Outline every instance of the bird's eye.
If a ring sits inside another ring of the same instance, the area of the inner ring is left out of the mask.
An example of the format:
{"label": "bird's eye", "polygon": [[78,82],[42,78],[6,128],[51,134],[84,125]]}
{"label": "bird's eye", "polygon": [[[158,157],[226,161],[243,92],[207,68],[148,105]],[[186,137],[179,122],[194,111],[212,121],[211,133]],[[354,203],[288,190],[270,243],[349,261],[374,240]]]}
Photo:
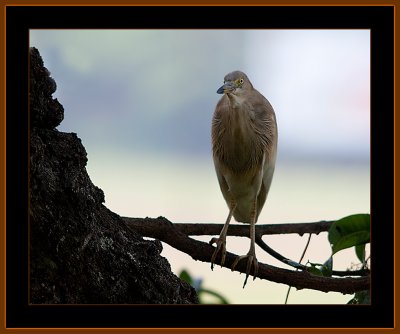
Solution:
{"label": "bird's eye", "polygon": [[243,84],[244,81],[243,78],[240,78],[239,83],[242,84]]}

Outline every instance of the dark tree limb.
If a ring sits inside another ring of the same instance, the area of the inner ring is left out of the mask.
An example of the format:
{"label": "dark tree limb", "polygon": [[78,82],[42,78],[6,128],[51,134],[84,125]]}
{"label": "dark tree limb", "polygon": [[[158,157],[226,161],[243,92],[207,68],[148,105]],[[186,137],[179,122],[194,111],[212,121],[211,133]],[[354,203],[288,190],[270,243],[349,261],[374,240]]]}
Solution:
{"label": "dark tree limb", "polygon": [[[162,217],[156,219],[148,218],[133,218],[123,217],[128,226],[144,236],[158,239],[189,255],[195,260],[199,260],[205,262],[209,262],[214,251],[214,247],[205,242],[202,242],[188,237],[188,235],[218,235],[221,229],[221,225],[215,224],[174,224]],[[363,290],[369,289],[370,283],[370,276],[337,278],[333,277],[322,277],[313,275],[306,271],[295,271],[284,269],[261,263],[259,263],[258,277],[267,280],[292,286],[298,289],[308,288],[325,292],[333,291],[350,294]],[[300,224],[283,224],[278,227],[274,227],[277,225],[261,225],[257,231],[259,240],[263,234],[272,234],[295,233],[299,234],[310,233],[318,233],[327,230],[332,222],[318,222],[316,227],[311,227],[312,223]],[[241,236],[248,236],[248,229],[245,229],[246,225],[230,225],[228,235]],[[224,267],[230,269],[237,255],[227,252]],[[235,270],[246,274],[246,262],[239,262]],[[286,225],[287,229],[284,233],[283,225]],[[353,272],[348,272],[348,276],[353,276]],[[297,225],[301,225],[303,229],[296,227]],[[193,226],[192,230],[189,225]]]}
{"label": "dark tree limb", "polygon": [[[308,233],[317,234],[328,231],[330,227],[335,221],[320,221],[313,223],[277,224],[271,225],[256,225],[256,233],[259,235],[288,234],[298,234],[301,236]],[[217,235],[221,232],[222,226],[221,224],[183,223],[177,223],[173,225],[180,231],[187,235]],[[249,235],[248,225],[244,224],[230,224],[227,235],[232,236],[237,236],[248,237]],[[151,223],[157,225],[156,220]]]}
{"label": "dark tree limb", "polygon": [[[262,249],[275,258],[285,264],[297,269],[303,270],[307,270],[307,267],[287,258],[268,246],[262,239],[262,235],[289,234],[298,234],[301,236],[306,233],[318,235],[321,232],[327,232],[334,221],[321,221],[313,223],[280,224],[268,225],[256,225],[256,242]],[[208,235],[220,235],[223,224],[181,223],[175,223],[173,228],[187,235],[197,236]],[[143,235],[148,236],[159,228],[160,223],[159,219],[151,219],[147,218],[146,224],[142,224],[141,219],[131,221],[140,231]],[[227,235],[230,236],[245,237],[249,236],[248,226],[244,224],[230,224]],[[333,276],[365,276],[369,274],[369,270],[363,269],[355,271],[332,271]],[[123,218],[126,219],[134,219],[132,218]]]}

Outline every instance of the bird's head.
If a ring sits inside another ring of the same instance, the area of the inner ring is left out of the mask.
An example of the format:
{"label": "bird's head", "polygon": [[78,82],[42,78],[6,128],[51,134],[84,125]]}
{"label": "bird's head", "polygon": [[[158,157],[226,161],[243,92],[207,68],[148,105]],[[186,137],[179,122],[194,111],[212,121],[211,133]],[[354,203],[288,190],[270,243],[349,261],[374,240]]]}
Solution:
{"label": "bird's head", "polygon": [[228,95],[233,95],[240,96],[245,92],[253,88],[253,87],[246,74],[240,71],[235,71],[228,74],[224,77],[224,84],[217,91],[218,94],[222,94],[224,93]]}

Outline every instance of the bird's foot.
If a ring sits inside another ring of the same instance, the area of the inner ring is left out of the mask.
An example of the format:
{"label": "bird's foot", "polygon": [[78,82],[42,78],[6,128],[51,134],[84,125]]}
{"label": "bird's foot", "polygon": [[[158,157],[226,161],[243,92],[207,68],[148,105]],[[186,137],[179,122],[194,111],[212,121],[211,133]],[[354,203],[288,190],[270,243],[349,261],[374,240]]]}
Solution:
{"label": "bird's foot", "polygon": [[211,268],[213,271],[215,260],[219,252],[221,252],[221,260],[220,264],[222,268],[223,265],[225,260],[226,254],[226,241],[225,239],[217,238],[212,238],[209,243],[211,245],[213,245],[215,243],[217,246],[211,258]]}
{"label": "bird's foot", "polygon": [[246,276],[243,287],[244,288],[247,282],[247,280],[250,274],[252,265],[254,266],[253,281],[256,277],[258,272],[258,262],[256,257],[255,252],[250,252],[246,255],[240,256],[236,258],[231,268],[232,272],[233,271],[238,263],[243,259],[248,258],[247,262],[246,275]]}

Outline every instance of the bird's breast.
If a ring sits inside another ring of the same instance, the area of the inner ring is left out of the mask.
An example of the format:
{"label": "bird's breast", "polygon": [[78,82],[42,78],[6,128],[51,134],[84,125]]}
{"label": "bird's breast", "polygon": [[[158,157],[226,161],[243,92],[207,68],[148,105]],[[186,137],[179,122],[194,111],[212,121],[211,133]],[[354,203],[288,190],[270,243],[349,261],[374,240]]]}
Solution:
{"label": "bird's breast", "polygon": [[238,173],[244,172],[250,170],[257,164],[262,161],[263,155],[262,150],[258,149],[257,138],[254,128],[252,127],[250,118],[244,118],[243,115],[237,115],[240,113],[236,113],[236,115],[232,115],[229,123],[229,127],[225,130],[219,139],[222,152],[220,156],[222,163],[233,172]]}

